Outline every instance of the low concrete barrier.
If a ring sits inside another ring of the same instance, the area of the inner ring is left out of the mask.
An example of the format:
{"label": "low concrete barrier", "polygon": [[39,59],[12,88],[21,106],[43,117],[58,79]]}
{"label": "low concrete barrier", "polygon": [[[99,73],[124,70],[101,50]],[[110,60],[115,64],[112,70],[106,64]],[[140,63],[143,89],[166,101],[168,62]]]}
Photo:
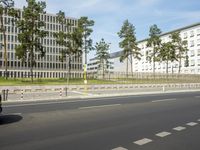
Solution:
{"label": "low concrete barrier", "polygon": [[[27,95],[30,94],[35,95],[31,98],[42,96],[44,96],[46,92],[49,97],[56,97],[60,98],[64,97],[68,95],[67,92],[74,91],[81,94],[82,93],[86,92],[99,91],[110,91],[114,90],[123,91],[129,90],[130,91],[138,91],[144,89],[143,91],[148,91],[152,89],[163,92],[170,90],[177,89],[200,89],[200,83],[182,83],[178,84],[176,83],[174,84],[118,84],[110,85],[112,84],[102,85],[73,85],[65,86],[67,85],[57,86],[0,86],[0,91],[1,93],[4,89],[9,91],[8,99],[9,101],[9,95],[13,96],[14,94],[16,97],[16,99],[20,99],[22,100],[26,99]],[[41,95],[39,94],[42,93]]]}

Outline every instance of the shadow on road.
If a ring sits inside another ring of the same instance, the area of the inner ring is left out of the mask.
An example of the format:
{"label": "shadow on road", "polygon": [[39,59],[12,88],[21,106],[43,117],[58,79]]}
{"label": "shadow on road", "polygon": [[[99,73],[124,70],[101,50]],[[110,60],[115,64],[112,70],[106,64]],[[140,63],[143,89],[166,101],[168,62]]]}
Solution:
{"label": "shadow on road", "polygon": [[18,115],[1,115],[0,118],[0,125],[10,124],[13,123],[18,122],[23,119],[23,117]]}

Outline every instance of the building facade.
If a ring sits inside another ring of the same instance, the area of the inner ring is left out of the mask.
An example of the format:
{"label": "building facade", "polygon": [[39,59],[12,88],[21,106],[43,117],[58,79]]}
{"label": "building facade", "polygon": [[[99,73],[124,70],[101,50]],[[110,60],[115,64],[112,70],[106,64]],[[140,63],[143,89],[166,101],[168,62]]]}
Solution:
{"label": "building facade", "polygon": [[[176,32],[180,32],[180,37],[181,35],[182,40],[186,40],[188,44],[188,49],[189,51],[187,53],[189,57],[189,65],[187,68],[185,65],[185,61],[186,60],[182,59],[181,66],[181,72],[179,73],[188,74],[200,74],[200,23],[196,23],[196,24],[191,25],[175,30],[162,34],[160,36],[162,43],[167,42],[168,42],[172,39],[170,37],[171,33]],[[143,39],[145,40],[138,41],[138,46],[141,50],[141,54],[142,54],[141,60],[137,60],[133,58],[134,63],[133,64],[133,72],[135,72],[148,73],[153,72],[153,63],[151,63],[146,59],[147,55],[147,51],[152,51],[152,48],[150,48],[146,46],[147,42],[147,39]],[[119,60],[120,57],[122,53],[122,51],[117,52],[110,54],[115,56],[116,57],[111,57],[114,63],[114,71],[119,72],[126,72],[126,64],[127,66],[126,59],[122,64]],[[164,62],[156,62],[155,65],[155,72],[158,73],[166,73],[166,63]],[[169,62],[168,71],[170,73],[178,73],[179,64],[177,60],[176,62],[170,63]],[[128,72],[131,72],[130,65],[129,66]]]}
{"label": "building facade", "polygon": [[[48,31],[48,35],[41,41],[43,46],[44,46],[46,53],[44,57],[42,58],[38,56],[40,55],[36,53],[35,57],[36,59],[36,64],[34,68],[33,69],[33,76],[36,78],[64,78],[67,74],[69,65],[67,59],[66,62],[61,62],[59,58],[60,54],[60,49],[63,48],[56,43],[56,39],[54,38],[53,33],[58,32],[61,30],[61,26],[58,22],[56,15],[50,14],[41,14],[40,19],[45,22],[45,25],[44,30]],[[8,75],[9,77],[18,78],[30,77],[30,67],[29,69],[27,62],[23,63],[22,61],[18,59],[15,52],[15,48],[19,43],[17,36],[19,32],[18,28],[11,22],[12,17],[5,15],[3,17],[4,23],[6,27],[7,52],[8,64]],[[71,60],[71,71],[70,76],[73,78],[80,78],[82,75],[82,56],[74,55]],[[5,63],[4,54],[3,36],[0,32],[0,77],[5,76],[5,66],[4,61]],[[68,22],[73,26],[69,27],[69,32],[73,32],[74,28],[78,25],[78,20],[74,18],[67,18]],[[65,32],[67,32],[67,29],[65,29]],[[21,11],[21,15],[22,17],[22,13]]]}
{"label": "building facade", "polygon": [[[87,65],[87,69],[88,73],[93,73],[102,74],[103,70],[103,68],[102,64],[100,64],[99,60],[95,58],[92,58]],[[110,73],[114,71],[114,63],[112,59],[109,59],[107,66],[105,63],[104,66],[105,70],[108,74],[109,71]]]}

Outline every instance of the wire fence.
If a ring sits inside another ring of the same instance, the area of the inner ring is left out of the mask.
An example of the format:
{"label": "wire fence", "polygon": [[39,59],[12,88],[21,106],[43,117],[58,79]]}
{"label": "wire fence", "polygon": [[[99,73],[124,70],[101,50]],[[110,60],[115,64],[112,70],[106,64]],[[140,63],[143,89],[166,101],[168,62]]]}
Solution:
{"label": "wire fence", "polygon": [[156,82],[160,83],[161,81],[162,83],[169,82],[178,82],[182,83],[187,82],[185,83],[191,82],[193,83],[200,82],[200,75],[198,74],[173,74],[155,73],[156,74],[150,73],[145,73],[141,72],[133,73],[128,73],[128,74],[124,72],[112,72],[110,73],[101,74],[93,73],[88,73],[87,77],[89,78],[87,79],[96,79],[112,81],[121,82],[136,82],[136,81],[140,83]]}

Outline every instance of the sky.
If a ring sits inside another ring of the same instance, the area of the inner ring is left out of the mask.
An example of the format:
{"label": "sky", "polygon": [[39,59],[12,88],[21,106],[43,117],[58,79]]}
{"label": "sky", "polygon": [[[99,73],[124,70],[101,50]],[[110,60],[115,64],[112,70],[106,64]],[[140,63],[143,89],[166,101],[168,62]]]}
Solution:
{"label": "sky", "polygon": [[[92,35],[93,43],[94,44],[104,38],[107,43],[111,43],[110,48],[110,52],[115,52],[121,50],[119,47],[119,43],[121,39],[118,37],[117,32],[119,32],[123,24],[126,19],[135,26],[136,30],[136,37],[138,41],[148,37],[149,29],[150,25],[156,24],[161,29],[163,33],[182,27],[196,23],[200,21],[200,0],[43,0],[47,3],[46,12],[56,14],[60,10],[64,11],[67,16],[72,17],[79,18],[82,16],[86,16],[90,19],[94,20],[95,22]],[[21,8],[26,4],[26,0],[15,0],[15,7]],[[95,53],[96,52],[92,52],[88,57],[94,57]]]}

